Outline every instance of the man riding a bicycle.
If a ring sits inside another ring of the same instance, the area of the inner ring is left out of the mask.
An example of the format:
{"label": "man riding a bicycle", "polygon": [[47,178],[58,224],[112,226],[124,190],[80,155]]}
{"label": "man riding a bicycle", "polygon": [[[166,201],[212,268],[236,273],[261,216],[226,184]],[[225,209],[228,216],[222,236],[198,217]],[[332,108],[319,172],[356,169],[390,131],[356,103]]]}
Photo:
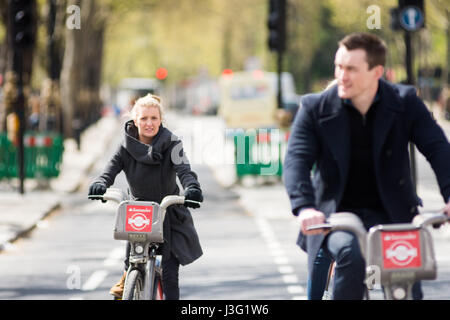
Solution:
{"label": "man riding a bicycle", "polygon": [[[179,299],[179,266],[188,264],[199,258],[202,254],[202,250],[192,217],[186,206],[198,208],[203,199],[201,188],[196,175],[192,170],[183,150],[181,141],[162,125],[162,106],[160,97],[150,94],[136,101],[131,112],[131,120],[127,121],[125,125],[124,139],[102,173],[91,185],[89,189],[89,195],[103,195],[114,182],[116,176],[123,170],[125,174],[133,200],[160,202],[165,196],[179,194],[176,178],[178,177],[183,187],[186,200],[192,200],[197,202],[187,202],[183,205],[173,205],[168,208],[166,218],[163,225],[164,242],[157,252],[162,255],[162,267],[163,271],[162,280],[165,298],[169,300]],[[112,287],[110,293],[118,298],[122,298],[126,274],[129,264],[130,243],[127,243],[124,274],[118,283]]]}
{"label": "man riding a bicycle", "polygon": [[[445,211],[450,216],[450,145],[444,133],[411,86],[392,84],[382,79],[387,49],[385,43],[374,34],[354,33],[341,40],[335,58],[335,76],[338,84],[320,93],[303,96],[300,108],[293,123],[284,165],[284,181],[290,198],[293,215],[298,216],[301,228],[298,243],[308,254],[308,273],[312,280],[320,262],[315,261],[319,252],[336,263],[333,295],[335,299],[362,299],[364,292],[365,263],[354,234],[337,230],[325,235],[321,230],[306,230],[310,226],[320,224],[333,212],[349,211],[357,214],[367,229],[377,224],[410,222],[418,212],[417,207],[422,201],[417,197],[411,176],[408,148],[408,142],[413,142],[430,163],[436,175],[442,196],[446,204]],[[415,300],[423,297],[418,283],[413,290]],[[314,176],[311,181],[311,170],[315,164]]]}

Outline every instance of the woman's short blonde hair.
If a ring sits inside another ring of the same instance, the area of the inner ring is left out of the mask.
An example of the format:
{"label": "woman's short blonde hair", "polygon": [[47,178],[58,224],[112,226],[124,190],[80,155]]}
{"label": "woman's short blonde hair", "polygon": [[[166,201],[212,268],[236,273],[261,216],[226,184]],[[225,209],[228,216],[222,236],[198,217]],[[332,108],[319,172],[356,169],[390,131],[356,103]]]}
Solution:
{"label": "woman's short blonde hair", "polygon": [[137,114],[137,108],[140,107],[157,107],[159,111],[161,119],[162,121],[163,116],[163,112],[162,99],[158,96],[149,93],[149,94],[140,98],[136,100],[130,112],[130,118],[134,120],[136,120]]}

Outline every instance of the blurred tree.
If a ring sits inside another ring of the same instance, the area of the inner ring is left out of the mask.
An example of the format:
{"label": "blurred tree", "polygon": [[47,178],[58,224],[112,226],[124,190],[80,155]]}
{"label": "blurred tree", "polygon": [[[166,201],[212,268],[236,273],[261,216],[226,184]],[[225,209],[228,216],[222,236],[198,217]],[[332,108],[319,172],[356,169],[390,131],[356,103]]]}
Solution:
{"label": "blurred tree", "polygon": [[[210,74],[218,76],[224,68],[242,69],[248,57],[257,56],[263,61],[267,54],[265,41],[267,5],[265,1],[255,0],[240,1],[236,0],[191,0],[181,1],[173,0],[157,1],[143,0],[133,8],[113,12],[106,34],[105,67],[104,80],[116,85],[120,79],[126,76],[154,77],[154,73],[159,66],[167,67],[169,75],[168,83],[198,74],[199,69],[208,70]],[[122,50],[123,54],[117,55],[118,50]]]}
{"label": "blurred tree", "polygon": [[[78,138],[82,130],[99,118],[102,105],[100,98],[100,91],[103,55],[103,38],[105,27],[105,22],[110,9],[109,3],[105,1],[89,0],[71,0],[67,1],[68,8],[73,5],[81,9],[80,14],[80,27],[67,25],[67,19],[66,19],[65,42],[65,48],[61,74],[61,95],[64,119],[64,128],[66,136]],[[76,10],[71,14],[76,16]]]}
{"label": "blurred tree", "polygon": [[[59,21],[55,25],[58,41],[58,52],[62,52],[61,91],[68,135],[72,135],[73,120],[79,120],[74,126],[90,123],[99,116],[101,104],[99,90],[101,82],[114,86],[124,77],[153,77],[160,66],[166,68],[169,75],[166,82],[176,82],[198,74],[199,70],[208,70],[210,75],[218,76],[225,67],[240,71],[245,67],[247,59],[255,57],[260,61],[262,68],[272,71],[276,70],[276,56],[269,52],[267,45],[267,26],[268,0],[127,0],[58,0]],[[294,75],[299,93],[315,90],[315,83],[332,77],[334,55],[338,40],[345,34],[356,31],[369,31],[381,35],[389,45],[388,67],[395,68],[399,81],[404,73],[404,52],[403,33],[391,31],[389,9],[398,6],[398,0],[330,0],[314,1],[288,0],[288,39],[284,70],[289,71]],[[430,64],[445,65],[448,48],[448,19],[446,12],[450,5],[450,0],[426,0],[427,29],[418,33],[415,45],[421,52],[416,60],[419,65]],[[49,0],[37,0],[41,9],[34,75],[35,87],[41,87],[48,73],[49,63],[47,32],[48,13],[45,9]],[[0,73],[5,70],[7,63],[6,31],[5,22],[7,0],[0,0]],[[68,29],[65,23],[71,14],[66,11],[73,3],[81,9],[81,29]],[[380,8],[381,29],[368,29],[369,7],[374,5]]]}
{"label": "blurred tree", "polygon": [[297,0],[289,2],[288,17],[289,21],[288,30],[288,52],[286,65],[286,69],[293,73],[296,83],[298,92],[310,92],[314,83],[319,79],[328,78],[332,76],[333,70],[333,62],[337,39],[342,35],[341,31],[336,29],[330,22],[331,9],[321,1],[304,1]]}

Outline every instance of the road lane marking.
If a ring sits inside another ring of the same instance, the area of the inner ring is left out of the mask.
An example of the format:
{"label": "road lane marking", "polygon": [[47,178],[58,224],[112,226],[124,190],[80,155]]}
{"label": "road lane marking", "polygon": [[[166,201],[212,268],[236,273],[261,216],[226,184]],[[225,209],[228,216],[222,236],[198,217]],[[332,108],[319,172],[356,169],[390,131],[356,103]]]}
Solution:
{"label": "road lane marking", "polygon": [[287,274],[294,273],[294,268],[291,266],[287,265],[283,265],[278,267],[278,271],[282,274]]}
{"label": "road lane marking", "polygon": [[124,258],[125,254],[125,251],[123,247],[117,247],[111,251],[108,257],[103,261],[103,265],[106,266],[113,266],[120,263],[123,263]]}
{"label": "road lane marking", "polygon": [[305,290],[303,286],[297,285],[291,285],[287,287],[288,292],[292,294],[300,294],[304,293]]}
{"label": "road lane marking", "polygon": [[306,289],[299,284],[299,280],[295,273],[295,269],[291,266],[289,260],[282,249],[281,245],[275,235],[274,231],[269,223],[266,218],[262,217],[256,217],[255,220],[260,232],[265,242],[274,261],[278,266],[278,272],[281,274],[283,282],[287,285],[287,290],[292,296],[292,300],[306,300],[308,296],[304,295]]}
{"label": "road lane marking", "polygon": [[90,291],[94,290],[101,284],[108,274],[108,271],[104,270],[97,270],[92,274],[84,284],[82,287],[82,291]]}
{"label": "road lane marking", "polygon": [[294,274],[286,274],[288,275],[283,275],[283,281],[287,284],[295,284],[299,282],[298,277]]}

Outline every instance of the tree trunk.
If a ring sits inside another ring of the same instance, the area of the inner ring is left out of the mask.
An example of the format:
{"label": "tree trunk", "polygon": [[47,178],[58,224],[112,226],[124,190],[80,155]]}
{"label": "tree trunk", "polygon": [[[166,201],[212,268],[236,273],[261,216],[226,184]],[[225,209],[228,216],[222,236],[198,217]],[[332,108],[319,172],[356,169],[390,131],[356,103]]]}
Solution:
{"label": "tree trunk", "polygon": [[101,10],[97,4],[96,0],[73,0],[68,2],[68,6],[73,5],[77,5],[81,10],[81,22],[80,29],[72,29],[66,28],[66,45],[61,76],[61,95],[63,108],[64,124],[64,129],[66,137],[72,137],[77,139],[84,128],[99,118],[102,104],[100,98],[101,71],[103,51],[103,37],[105,25],[105,19]]}

